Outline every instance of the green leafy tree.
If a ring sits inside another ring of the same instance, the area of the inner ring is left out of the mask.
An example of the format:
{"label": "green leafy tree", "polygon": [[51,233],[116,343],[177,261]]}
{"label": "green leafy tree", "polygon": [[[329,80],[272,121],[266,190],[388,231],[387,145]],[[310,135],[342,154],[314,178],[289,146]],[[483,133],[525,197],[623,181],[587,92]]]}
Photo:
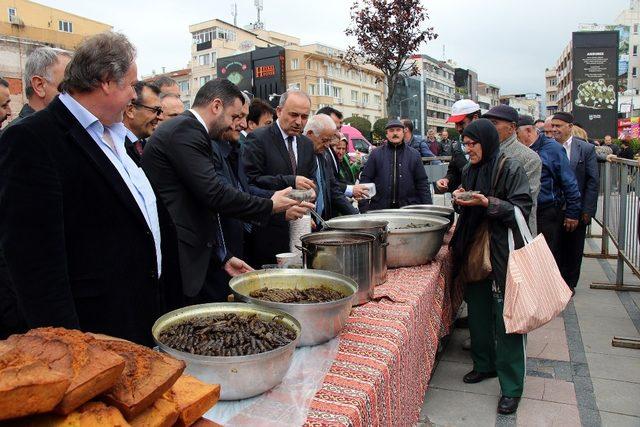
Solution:
{"label": "green leafy tree", "polygon": [[355,128],[362,133],[365,137],[369,138],[370,137],[372,125],[370,121],[364,118],[360,117],[352,116],[344,119],[344,123],[349,125]]}
{"label": "green leafy tree", "polygon": [[383,140],[385,137],[385,128],[388,122],[388,118],[381,118],[377,120],[376,120],[374,124],[373,125],[373,139],[378,140]]}

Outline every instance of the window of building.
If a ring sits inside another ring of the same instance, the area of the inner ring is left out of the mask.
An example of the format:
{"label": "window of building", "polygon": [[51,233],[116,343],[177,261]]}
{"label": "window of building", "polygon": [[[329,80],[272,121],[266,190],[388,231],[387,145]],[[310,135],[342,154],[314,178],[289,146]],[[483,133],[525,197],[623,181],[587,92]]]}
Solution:
{"label": "window of building", "polygon": [[199,55],[198,60],[199,65],[203,66],[205,65],[209,65],[210,63],[210,58],[211,58],[209,54],[202,54],[204,55]]}
{"label": "window of building", "polygon": [[209,76],[201,76],[199,80],[200,84],[200,86],[202,86],[208,82],[212,78]]}
{"label": "window of building", "polygon": [[638,47],[637,45],[633,45],[632,52],[633,56],[637,56],[638,54]]}
{"label": "window of building", "polygon": [[353,90],[351,92],[351,101],[354,102],[358,102],[358,92]]}
{"label": "window of building", "polygon": [[374,95],[374,103],[377,105],[381,105],[381,96],[379,95]]}
{"label": "window of building", "polygon": [[368,104],[369,102],[369,94],[363,92],[362,95],[362,100],[363,104]]}
{"label": "window of building", "polygon": [[13,22],[14,18],[15,17],[17,12],[16,13],[16,8],[10,7],[8,9],[8,16],[9,22]]}
{"label": "window of building", "polygon": [[183,104],[185,109],[186,110],[190,109],[190,101],[186,100],[184,102],[183,100]]}
{"label": "window of building", "polygon": [[634,34],[638,34],[638,26],[639,26],[638,24],[634,24],[633,27],[633,32]]}
{"label": "window of building", "polygon": [[193,41],[198,44],[211,41],[216,39],[220,39],[228,41],[235,41],[237,37],[235,31],[227,29],[216,27],[200,31],[193,34]]}
{"label": "window of building", "polygon": [[307,60],[306,63],[306,69],[311,70],[312,68],[312,62],[311,60]]}
{"label": "window of building", "polygon": [[333,82],[330,80],[322,78],[318,78],[318,95],[323,96],[332,96],[333,94]]}
{"label": "window of building", "polygon": [[637,77],[637,67],[633,67],[632,70],[632,77],[635,78]]}
{"label": "window of building", "polygon": [[314,84],[308,84],[307,87],[309,96],[310,95],[315,95],[316,93],[316,85]]}
{"label": "window of building", "polygon": [[289,89],[300,90],[300,83],[292,83],[290,84],[289,85]]}
{"label": "window of building", "polygon": [[59,31],[67,32],[69,33],[73,32],[72,22],[68,21],[59,20]]}
{"label": "window of building", "polygon": [[333,86],[333,97],[340,100],[341,102],[342,94],[342,89],[341,87]]}
{"label": "window of building", "polygon": [[188,92],[189,90],[189,82],[187,81],[182,81],[178,83],[180,91],[181,92]]}
{"label": "window of building", "polygon": [[291,69],[293,70],[295,70],[299,69],[299,59],[297,58],[291,60]]}

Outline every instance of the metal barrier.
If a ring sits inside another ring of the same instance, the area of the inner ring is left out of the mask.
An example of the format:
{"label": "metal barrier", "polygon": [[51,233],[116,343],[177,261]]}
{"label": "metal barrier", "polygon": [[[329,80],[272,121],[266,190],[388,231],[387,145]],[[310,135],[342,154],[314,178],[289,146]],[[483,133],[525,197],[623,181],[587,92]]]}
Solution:
{"label": "metal barrier", "polygon": [[[635,275],[640,277],[640,240],[638,216],[640,209],[640,170],[638,161],[615,158],[610,161],[599,164],[600,174],[600,186],[598,206],[595,219],[602,227],[601,244],[601,254],[585,254],[585,256],[604,258],[613,258],[617,260],[616,277],[615,283],[607,283],[593,282],[590,288],[597,289],[640,291],[640,286],[624,284],[624,265],[626,264]],[[616,254],[609,254],[609,240],[616,246]]]}

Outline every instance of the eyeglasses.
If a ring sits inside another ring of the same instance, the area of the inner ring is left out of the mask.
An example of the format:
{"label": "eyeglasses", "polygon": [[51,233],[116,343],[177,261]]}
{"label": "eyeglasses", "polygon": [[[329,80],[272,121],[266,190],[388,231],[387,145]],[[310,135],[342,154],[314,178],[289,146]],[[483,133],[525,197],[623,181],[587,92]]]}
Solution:
{"label": "eyeglasses", "polygon": [[476,144],[480,144],[477,142],[474,141],[470,142],[461,142],[461,145],[466,147],[473,148]]}
{"label": "eyeglasses", "polygon": [[151,107],[135,101],[132,101],[131,104],[137,107],[146,109],[153,112],[158,116],[162,115],[164,110],[160,107]]}

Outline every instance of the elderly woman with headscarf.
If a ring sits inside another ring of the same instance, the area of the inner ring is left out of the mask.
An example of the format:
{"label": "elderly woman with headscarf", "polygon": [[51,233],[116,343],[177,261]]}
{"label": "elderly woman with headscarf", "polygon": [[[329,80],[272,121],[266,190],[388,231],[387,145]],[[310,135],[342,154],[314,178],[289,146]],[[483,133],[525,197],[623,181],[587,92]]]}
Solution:
{"label": "elderly woman with headscarf", "polygon": [[[468,124],[463,133],[463,144],[471,162],[462,171],[462,186],[453,193],[455,207],[460,215],[450,244],[456,261],[454,273],[456,280],[461,280],[465,286],[465,299],[468,309],[473,369],[462,378],[465,383],[475,383],[498,376],[502,393],[497,409],[499,413],[508,414],[516,411],[524,386],[526,355],[525,347],[526,335],[506,334],[502,313],[507,265],[509,254],[508,229],[518,230],[513,209],[518,206],[526,219],[529,215],[532,205],[528,178],[520,162],[501,153],[498,132],[488,119],[480,119]],[[479,269],[472,259],[480,253],[486,253],[483,269]],[[522,245],[522,238],[517,230],[514,234],[517,248]],[[470,195],[465,191],[477,191]]]}

